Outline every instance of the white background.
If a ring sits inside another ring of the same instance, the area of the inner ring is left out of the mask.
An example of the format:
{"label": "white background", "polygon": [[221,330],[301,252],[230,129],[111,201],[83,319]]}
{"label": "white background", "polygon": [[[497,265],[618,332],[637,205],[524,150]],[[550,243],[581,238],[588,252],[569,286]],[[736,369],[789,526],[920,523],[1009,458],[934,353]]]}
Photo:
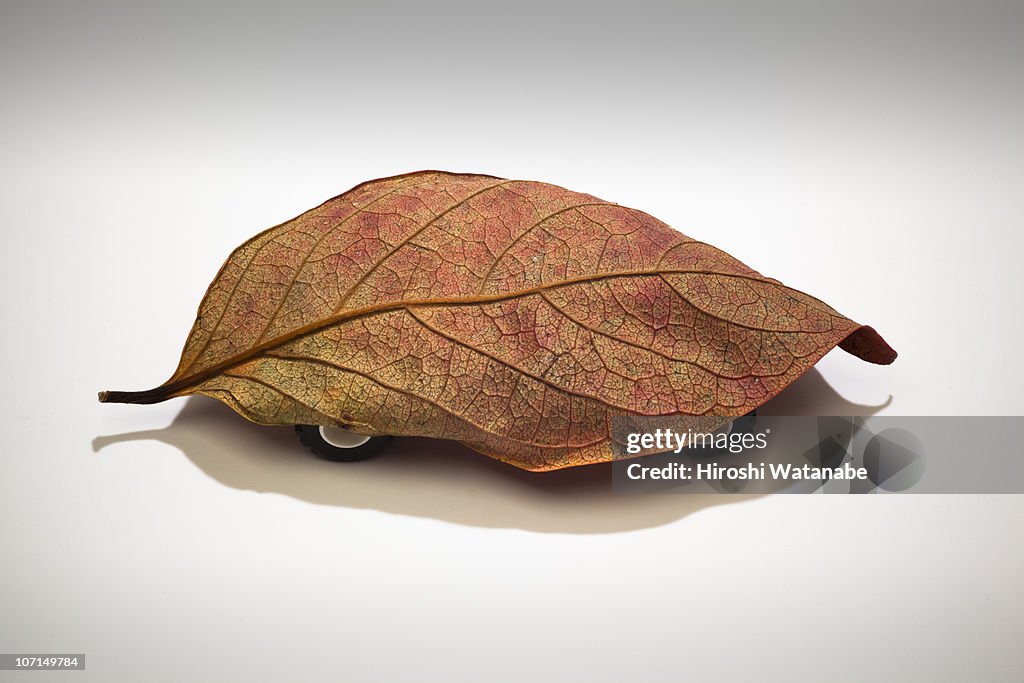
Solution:
{"label": "white background", "polygon": [[0,674],[4,680],[609,680],[1009,680],[1021,678],[1024,601],[1021,496],[779,496],[750,499],[610,495],[606,469],[592,468],[542,475],[521,473],[448,443],[401,440],[381,459],[347,467],[316,461],[287,430],[252,426],[213,400],[198,398],[150,406],[99,405],[96,390],[154,387],[171,373],[206,286],[234,245],[369,178],[431,167],[548,181],[641,209],[878,329],[901,355],[892,367],[871,366],[836,350],[770,406],[780,414],[1019,415],[1024,409],[1019,355],[1024,157],[1024,13],[1019,3],[718,4],[714,6],[480,5],[185,6],[5,2],[0,8],[0,194],[4,445],[0,461],[0,652],[86,652],[84,674]]}

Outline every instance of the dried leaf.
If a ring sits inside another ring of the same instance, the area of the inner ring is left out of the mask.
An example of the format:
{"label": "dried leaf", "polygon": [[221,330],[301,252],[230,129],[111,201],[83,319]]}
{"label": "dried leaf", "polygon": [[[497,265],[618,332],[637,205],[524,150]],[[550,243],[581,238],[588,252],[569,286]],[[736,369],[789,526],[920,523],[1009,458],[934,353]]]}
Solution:
{"label": "dried leaf", "polygon": [[150,403],[191,394],[214,396],[257,423],[342,425],[364,434],[420,435],[458,440],[492,457],[530,470],[548,470],[611,459],[609,424],[613,415],[743,415],[775,395],[837,345],[869,362],[889,364],[897,355],[872,328],[858,325],[815,298],[764,277],[722,251],[682,235],[648,214],[549,184],[427,171],[367,182],[290,221],[260,233],[231,254],[207,292],[175,373],[164,385],[144,392],[101,392],[106,402]]}

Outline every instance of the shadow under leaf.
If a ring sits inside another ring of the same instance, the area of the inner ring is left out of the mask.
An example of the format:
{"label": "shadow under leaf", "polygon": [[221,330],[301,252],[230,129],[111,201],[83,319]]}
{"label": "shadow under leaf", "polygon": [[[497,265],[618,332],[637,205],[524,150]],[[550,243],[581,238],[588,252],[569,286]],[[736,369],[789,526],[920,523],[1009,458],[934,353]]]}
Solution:
{"label": "shadow under leaf", "polygon": [[[173,422],[164,428],[97,437],[91,442],[94,453],[114,444],[154,439],[176,447],[209,476],[231,488],[281,494],[312,503],[433,518],[459,524],[495,528],[512,528],[551,533],[610,533],[660,526],[707,507],[757,498],[752,495],[617,495],[612,492],[610,463],[543,473],[526,472],[493,460],[454,442],[421,438],[396,438],[378,458],[356,463],[333,463],[317,459],[300,445],[292,428],[260,426],[246,421],[217,400],[191,396]],[[854,405],[840,397],[814,368],[762,408],[768,414],[871,415],[883,406]]]}

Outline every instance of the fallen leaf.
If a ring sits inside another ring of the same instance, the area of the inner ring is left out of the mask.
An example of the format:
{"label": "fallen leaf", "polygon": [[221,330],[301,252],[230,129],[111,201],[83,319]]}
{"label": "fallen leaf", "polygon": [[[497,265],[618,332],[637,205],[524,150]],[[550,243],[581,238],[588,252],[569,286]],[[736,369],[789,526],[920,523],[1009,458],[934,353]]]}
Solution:
{"label": "fallen leaf", "polygon": [[494,458],[531,470],[549,470],[611,459],[610,418],[617,415],[672,415],[730,417],[746,414],[782,390],[836,345],[872,363],[890,364],[897,355],[872,328],[855,323],[817,299],[765,277],[715,247],[683,235],[648,214],[549,184],[476,175],[425,171],[367,182],[289,221],[258,234],[234,251],[208,289],[174,375],[162,386],[142,392],[100,392],[101,402],[152,403],[196,393],[216,397],[256,423],[341,425],[363,434],[415,435],[458,440]]}

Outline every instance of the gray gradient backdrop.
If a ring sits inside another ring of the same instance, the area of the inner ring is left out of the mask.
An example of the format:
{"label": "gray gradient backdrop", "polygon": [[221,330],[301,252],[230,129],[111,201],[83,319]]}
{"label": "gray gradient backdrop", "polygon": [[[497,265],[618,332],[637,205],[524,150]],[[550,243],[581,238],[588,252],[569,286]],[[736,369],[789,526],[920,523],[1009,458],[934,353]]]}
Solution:
{"label": "gray gradient backdrop", "polygon": [[32,675],[32,680],[644,680],[1011,680],[1023,672],[1024,500],[1017,496],[789,496],[695,501],[683,496],[612,497],[604,469],[534,476],[517,473],[452,445],[405,440],[381,460],[345,469],[306,458],[288,431],[249,425],[212,401],[195,399],[145,407],[96,405],[96,390],[149,388],[170,375],[204,289],[231,247],[365,179],[428,167],[551,181],[644,210],[879,329],[902,356],[883,369],[836,351],[768,407],[778,413],[1023,414],[1019,355],[1024,156],[1024,6],[1021,2],[700,3],[444,3],[401,4],[0,2],[0,183],[3,447],[0,456],[0,652],[86,652],[88,671]]}

